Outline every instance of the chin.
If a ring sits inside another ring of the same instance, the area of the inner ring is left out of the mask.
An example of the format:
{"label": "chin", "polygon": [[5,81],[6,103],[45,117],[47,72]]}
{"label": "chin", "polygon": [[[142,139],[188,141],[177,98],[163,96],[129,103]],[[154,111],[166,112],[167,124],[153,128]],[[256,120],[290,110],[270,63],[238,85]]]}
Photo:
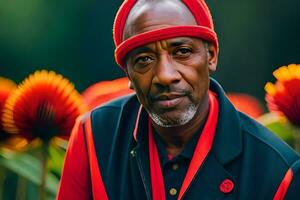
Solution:
{"label": "chin", "polygon": [[175,113],[167,113],[159,114],[155,112],[149,112],[149,114],[154,123],[162,127],[172,127],[181,126],[186,124],[192,120],[197,112],[198,108],[199,107],[194,104],[190,104],[185,110],[186,111],[182,111]]}

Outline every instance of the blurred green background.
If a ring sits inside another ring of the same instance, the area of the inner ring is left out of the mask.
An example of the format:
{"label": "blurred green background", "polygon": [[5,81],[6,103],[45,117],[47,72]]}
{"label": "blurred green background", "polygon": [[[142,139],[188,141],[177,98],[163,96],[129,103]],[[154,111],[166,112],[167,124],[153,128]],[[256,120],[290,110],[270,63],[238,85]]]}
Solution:
{"label": "blurred green background", "polygon": [[[120,77],[125,74],[116,66],[113,56],[114,47],[112,37],[112,25],[114,15],[122,0],[111,1],[55,0],[50,1],[42,0],[1,0],[0,5],[0,76],[4,76],[19,82],[29,74],[38,69],[50,69],[62,74],[73,82],[79,91],[98,81]],[[263,100],[264,94],[264,84],[268,81],[273,81],[272,72],[277,67],[291,63],[300,63],[300,41],[298,37],[300,32],[300,17],[299,13],[300,1],[296,0],[225,0],[206,0],[211,9],[220,42],[220,53],[218,71],[213,75],[224,87],[226,91],[245,92],[256,96]]]}
{"label": "blurred green background", "polygon": [[[71,80],[80,92],[95,82],[112,79],[124,76],[124,72],[115,65],[113,54],[114,48],[112,37],[112,26],[114,15],[122,0],[113,1],[53,0],[0,0],[0,75],[12,79],[18,83],[37,69],[43,69],[54,70]],[[218,70],[213,76],[222,84],[226,91],[244,92],[255,96],[262,100],[264,99],[264,86],[267,81],[274,81],[272,71],[280,66],[292,63],[300,63],[300,38],[300,17],[299,12],[300,4],[299,0],[212,0],[206,0],[211,9],[215,24],[215,29],[219,36],[220,52]],[[18,153],[2,151],[0,157],[0,199],[38,199],[38,185],[40,185],[40,164],[35,155],[40,150],[35,148],[32,152]],[[64,148],[58,148],[50,147],[49,176],[47,184],[48,199],[54,199],[58,184],[65,152]],[[276,123],[269,123],[268,127],[278,133],[289,133],[289,135],[279,135],[292,145],[290,131],[275,119]]]}

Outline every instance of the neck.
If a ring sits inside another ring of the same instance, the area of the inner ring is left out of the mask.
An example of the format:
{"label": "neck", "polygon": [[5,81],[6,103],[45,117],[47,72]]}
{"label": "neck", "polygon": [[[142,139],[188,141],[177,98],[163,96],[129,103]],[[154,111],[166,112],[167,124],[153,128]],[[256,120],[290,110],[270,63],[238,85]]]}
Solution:
{"label": "neck", "polygon": [[198,110],[195,115],[193,119],[186,124],[180,126],[170,127],[162,127],[154,123],[153,122],[153,126],[162,139],[166,145],[166,149],[168,153],[174,156],[178,155],[184,148],[185,146],[191,139],[205,122],[206,117],[208,113],[209,107],[208,97],[203,104],[199,106]]}

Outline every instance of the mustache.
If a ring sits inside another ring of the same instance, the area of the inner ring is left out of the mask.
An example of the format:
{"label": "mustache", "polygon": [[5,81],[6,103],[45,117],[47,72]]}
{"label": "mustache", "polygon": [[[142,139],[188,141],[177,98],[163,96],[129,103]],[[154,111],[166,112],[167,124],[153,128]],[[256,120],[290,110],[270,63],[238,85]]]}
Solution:
{"label": "mustache", "polygon": [[187,96],[191,94],[191,91],[189,89],[185,88],[177,88],[171,87],[173,88],[167,87],[169,88],[160,89],[157,91],[153,92],[149,94],[150,99],[155,101],[158,100],[167,100],[176,98],[184,96]]}

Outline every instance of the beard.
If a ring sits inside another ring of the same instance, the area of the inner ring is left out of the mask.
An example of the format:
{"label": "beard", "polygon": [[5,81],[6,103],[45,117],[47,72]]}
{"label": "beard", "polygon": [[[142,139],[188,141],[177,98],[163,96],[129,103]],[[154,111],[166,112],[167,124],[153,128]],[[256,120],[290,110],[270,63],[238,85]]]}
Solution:
{"label": "beard", "polygon": [[172,117],[172,118],[165,114],[161,114],[149,111],[148,112],[153,122],[162,127],[174,127],[184,125],[188,123],[188,122],[192,120],[197,112],[199,106],[193,103],[190,103],[186,108],[184,111],[180,112],[178,116],[176,117]]}

